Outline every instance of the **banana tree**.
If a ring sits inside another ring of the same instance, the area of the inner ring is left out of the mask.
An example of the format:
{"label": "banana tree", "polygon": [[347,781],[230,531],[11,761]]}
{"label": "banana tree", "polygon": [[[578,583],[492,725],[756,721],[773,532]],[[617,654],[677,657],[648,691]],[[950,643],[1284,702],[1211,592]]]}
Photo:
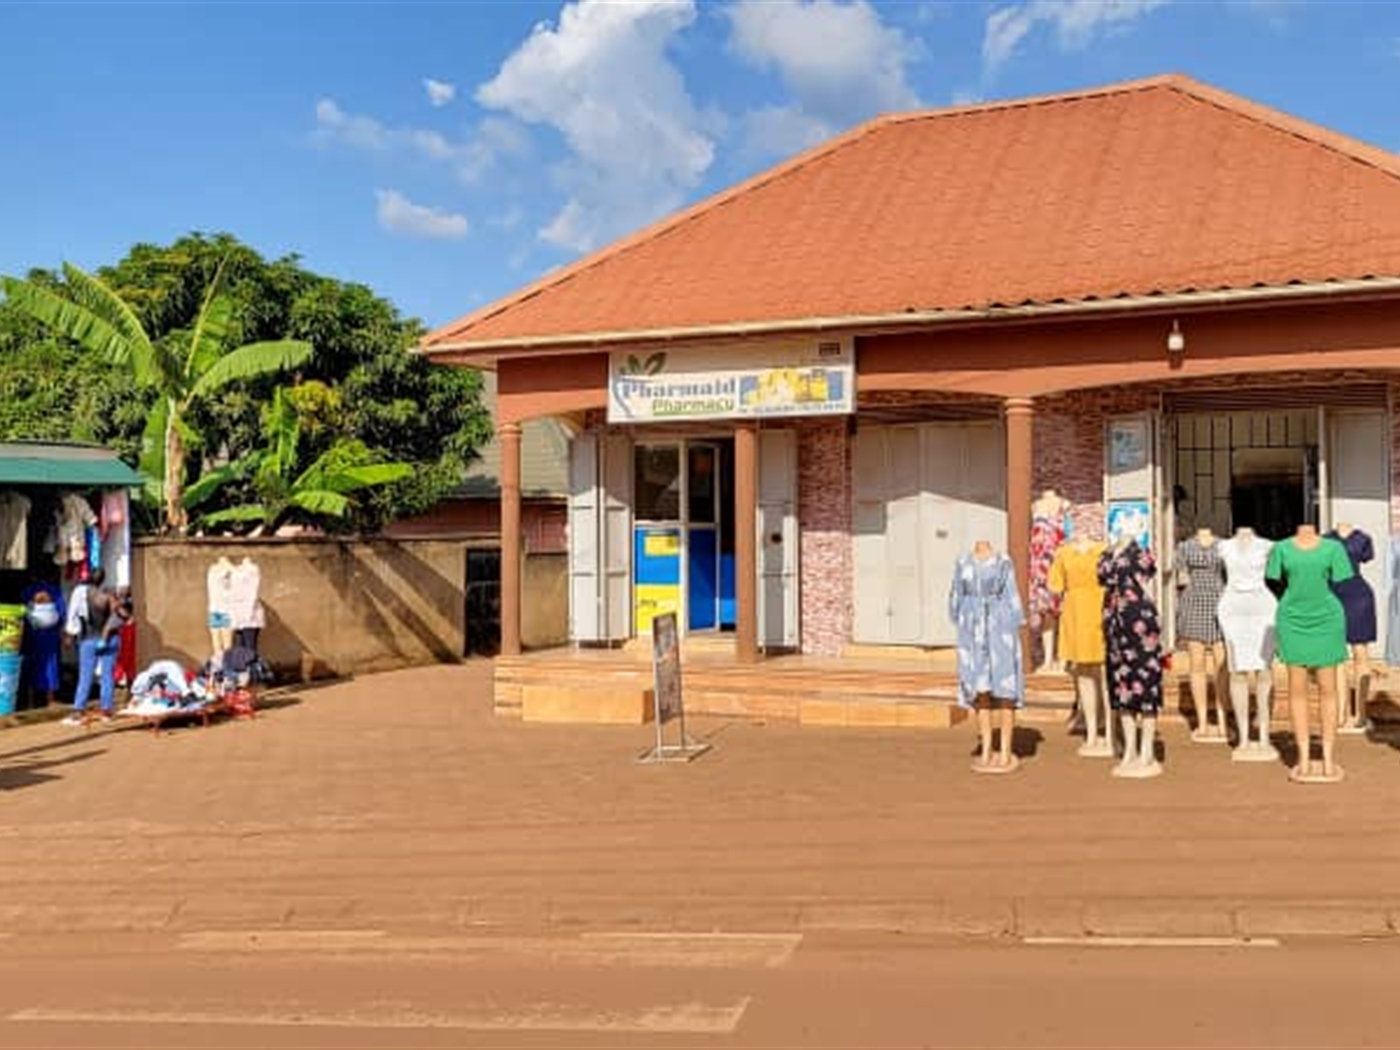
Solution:
{"label": "banana tree", "polygon": [[184,494],[187,457],[200,438],[188,421],[195,403],[218,392],[231,383],[294,369],[311,359],[312,344],[293,340],[262,341],[225,351],[231,328],[233,303],[221,293],[225,267],[221,265],[206,289],[193,326],[186,332],[173,333],[167,338],[152,338],[130,306],[104,282],[69,263],[63,264],[67,295],[41,284],[8,277],[0,278],[8,300],[33,318],[118,365],[130,368],[138,385],[154,390],[156,397],[144,433],[140,468],[147,478],[147,494],[163,508],[165,529],[183,533],[188,523]]}
{"label": "banana tree", "polygon": [[185,492],[186,510],[196,513],[230,482],[250,480],[257,501],[198,515],[199,523],[211,527],[233,524],[259,525],[272,531],[291,517],[322,523],[325,519],[344,520],[352,508],[355,493],[401,480],[414,473],[411,463],[374,463],[367,448],[359,441],[340,441],[317,457],[305,470],[297,471],[301,442],[301,421],[285,389],[278,389],[265,415],[265,433],[269,442],[266,448],[204,475]]}

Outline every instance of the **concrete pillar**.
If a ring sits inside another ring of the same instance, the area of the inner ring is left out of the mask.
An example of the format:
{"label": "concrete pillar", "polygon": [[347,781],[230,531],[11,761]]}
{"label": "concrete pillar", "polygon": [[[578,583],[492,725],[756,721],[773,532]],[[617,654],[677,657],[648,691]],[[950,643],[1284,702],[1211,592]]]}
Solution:
{"label": "concrete pillar", "polygon": [[[1016,581],[1024,605],[1029,602],[1029,579],[1031,507],[1033,499],[1033,404],[1030,398],[1010,397],[1004,403],[1006,434],[1006,474],[1009,553],[1015,567]],[[1028,626],[1022,629],[1023,659],[1028,673],[1033,665]]]}
{"label": "concrete pillar", "polygon": [[757,513],[758,477],[757,426],[751,422],[736,423],[735,440],[735,503],[736,657],[741,662],[752,662],[758,659],[757,582]]}
{"label": "concrete pillar", "polygon": [[500,455],[500,515],[501,537],[500,602],[501,654],[508,657],[521,654],[522,561],[523,547],[521,524],[521,427],[518,423],[505,423],[497,426],[497,438]]}

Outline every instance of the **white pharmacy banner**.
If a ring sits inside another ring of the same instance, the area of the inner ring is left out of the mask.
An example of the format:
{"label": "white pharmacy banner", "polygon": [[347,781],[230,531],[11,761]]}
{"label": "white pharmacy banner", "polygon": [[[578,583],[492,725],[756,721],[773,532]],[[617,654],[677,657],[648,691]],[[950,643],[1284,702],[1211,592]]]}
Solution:
{"label": "white pharmacy banner", "polygon": [[718,347],[669,349],[658,351],[613,351],[610,356],[608,422],[616,423],[751,417],[776,417],[852,413],[855,408],[855,371],[852,339],[796,342],[770,345],[727,345]]}

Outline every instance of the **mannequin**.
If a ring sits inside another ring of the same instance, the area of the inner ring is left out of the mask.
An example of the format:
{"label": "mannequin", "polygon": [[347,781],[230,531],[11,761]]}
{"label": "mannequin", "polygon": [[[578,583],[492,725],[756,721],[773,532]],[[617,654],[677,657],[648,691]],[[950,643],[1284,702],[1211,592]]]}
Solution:
{"label": "mannequin", "polygon": [[231,571],[229,604],[231,624],[236,644],[256,652],[258,643],[258,636],[265,622],[264,614],[259,595],[260,587],[260,569],[250,557],[245,556]]}
{"label": "mannequin", "polygon": [[[1335,783],[1345,776],[1335,757],[1337,710],[1336,694],[1337,668],[1347,657],[1345,613],[1330,585],[1350,579],[1354,569],[1341,543],[1321,536],[1311,523],[1300,524],[1293,538],[1277,543],[1270,553],[1266,574],[1269,579],[1284,581],[1286,588],[1278,607],[1277,638],[1280,658],[1288,666],[1289,704],[1298,757],[1289,777],[1299,783]],[[1321,713],[1322,761],[1320,767],[1312,760],[1308,702],[1308,677],[1317,677]]]}
{"label": "mannequin", "polygon": [[1064,541],[1068,531],[1066,525],[1072,505],[1052,487],[1047,487],[1031,505],[1032,517],[1030,545],[1030,591],[1028,603],[1032,630],[1036,632],[1039,645],[1039,670],[1056,672],[1062,669],[1063,654],[1057,653],[1055,646],[1060,608],[1060,597],[1049,585],[1048,578],[1055,554]]}
{"label": "mannequin", "polygon": [[1346,622],[1346,636],[1352,673],[1350,684],[1346,675],[1347,661],[1338,666],[1336,686],[1339,706],[1339,732],[1346,734],[1365,734],[1369,726],[1367,708],[1371,671],[1368,646],[1376,641],[1378,632],[1374,591],[1361,574],[1361,565],[1374,559],[1375,554],[1371,536],[1347,523],[1339,523],[1326,537],[1340,542],[1351,562],[1354,574],[1351,578],[1334,584],[1333,591],[1342,603]]}
{"label": "mannequin", "polygon": [[[1218,619],[1227,650],[1230,694],[1238,735],[1231,759],[1243,762],[1275,762],[1279,754],[1270,741],[1271,703],[1277,601],[1263,582],[1272,542],[1256,535],[1250,527],[1239,527],[1232,538],[1220,543],[1220,555],[1226,569],[1227,583],[1218,607]],[[1255,723],[1251,726],[1250,711],[1251,693],[1257,697]]]}
{"label": "mannequin", "polygon": [[1137,779],[1160,776],[1164,769],[1155,756],[1156,719],[1161,707],[1163,667],[1161,630],[1158,612],[1148,589],[1156,568],[1153,556],[1130,536],[1123,536],[1100,558],[1097,570],[1099,582],[1105,587],[1104,627],[1111,706],[1119,715],[1124,741],[1123,757],[1113,771],[1114,776]]}
{"label": "mannequin", "polygon": [[221,555],[210,567],[207,572],[208,624],[212,654],[216,660],[231,647],[233,635],[231,612],[231,593],[234,565],[226,556]]}
{"label": "mannequin", "polygon": [[[1021,764],[1012,749],[1015,710],[1024,705],[1024,679],[1020,635],[1025,619],[1015,580],[1014,568],[1008,556],[997,552],[989,541],[978,540],[970,553],[959,556],[955,566],[949,600],[950,615],[957,627],[958,705],[976,712],[980,751],[971,768],[977,773],[1002,774],[1014,772]],[[994,747],[994,727],[1000,730],[999,748]]]}
{"label": "mannequin", "polygon": [[[1186,643],[1189,658],[1191,695],[1196,718],[1192,741],[1225,744],[1228,738],[1222,682],[1224,666],[1224,645],[1217,617],[1217,611],[1223,587],[1223,567],[1216,538],[1209,527],[1201,527],[1191,539],[1179,543],[1176,550],[1177,582],[1179,593],[1177,613],[1177,639]],[[1211,724],[1209,713],[1211,693],[1215,698],[1216,722]],[[1209,676],[1207,670],[1208,655],[1210,667]]]}
{"label": "mannequin", "polygon": [[1103,625],[1104,591],[1097,574],[1098,563],[1104,552],[1104,543],[1095,537],[1083,532],[1057,550],[1047,582],[1052,591],[1062,595],[1057,652],[1074,680],[1076,701],[1084,719],[1086,739],[1077,750],[1082,757],[1114,757],[1112,711],[1107,704],[1103,676],[1105,653]]}

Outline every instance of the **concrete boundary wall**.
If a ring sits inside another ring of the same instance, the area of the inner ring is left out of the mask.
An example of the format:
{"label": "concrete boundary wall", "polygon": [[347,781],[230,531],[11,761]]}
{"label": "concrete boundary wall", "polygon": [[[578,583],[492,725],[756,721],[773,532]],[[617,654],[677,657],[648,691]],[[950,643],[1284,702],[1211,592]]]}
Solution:
{"label": "concrete boundary wall", "polygon": [[[311,538],[137,540],[133,552],[132,578],[138,622],[138,658],[143,667],[158,658],[171,657],[193,666],[207,659],[211,646],[207,624],[206,571],[222,555],[235,562],[251,557],[261,569],[261,594],[267,622],[258,648],[278,672],[307,678],[350,675],[463,659],[466,627],[465,590],[467,550],[499,548],[490,538],[341,539]],[[567,631],[565,556],[533,555],[525,559],[525,644],[535,649],[564,643]]]}

